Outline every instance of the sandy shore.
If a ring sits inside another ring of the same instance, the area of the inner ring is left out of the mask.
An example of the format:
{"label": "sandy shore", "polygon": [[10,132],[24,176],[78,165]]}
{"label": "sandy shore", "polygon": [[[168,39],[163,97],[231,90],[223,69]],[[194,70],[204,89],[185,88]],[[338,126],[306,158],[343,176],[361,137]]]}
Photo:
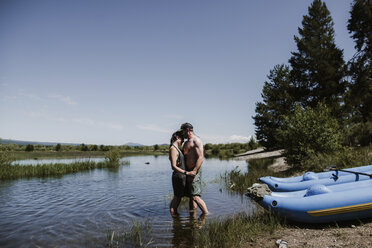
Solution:
{"label": "sandy shore", "polygon": [[234,158],[238,160],[242,160],[257,159],[275,157],[280,157],[283,151],[284,150],[268,151],[268,152],[263,149],[265,148],[257,148],[259,149],[252,150],[245,153],[235,155]]}
{"label": "sandy shore", "polygon": [[[365,224],[361,222],[356,221],[351,224],[342,224],[339,226],[326,227],[309,225],[309,226],[304,225],[300,227],[295,226],[291,226],[279,229],[270,235],[263,235],[245,245],[244,247],[278,247],[275,242],[279,239],[284,240],[288,242],[288,247],[315,247],[325,248],[336,247],[372,247],[372,222],[365,220]],[[236,156],[235,159],[240,160],[245,160],[275,157],[274,163],[268,167],[274,171],[282,171],[289,168],[285,161],[285,158],[281,156],[283,151],[281,150],[266,152],[262,147]]]}
{"label": "sandy shore", "polygon": [[284,240],[288,242],[288,247],[292,248],[309,247],[319,248],[342,247],[355,247],[362,248],[372,247],[372,223],[370,222],[365,224],[358,222],[338,227],[328,227],[324,228],[318,227],[309,228],[303,227],[289,227],[277,230],[269,236],[261,236],[246,245],[246,247],[260,247],[269,248],[278,247],[275,243],[278,239]]}
{"label": "sandy shore", "polygon": [[264,158],[275,158],[274,162],[273,164],[268,167],[275,172],[287,170],[289,167],[286,162],[284,157],[282,156],[283,150],[279,150],[266,152],[263,148],[257,148],[259,149],[252,150],[235,156],[234,159],[239,160],[261,159]]}

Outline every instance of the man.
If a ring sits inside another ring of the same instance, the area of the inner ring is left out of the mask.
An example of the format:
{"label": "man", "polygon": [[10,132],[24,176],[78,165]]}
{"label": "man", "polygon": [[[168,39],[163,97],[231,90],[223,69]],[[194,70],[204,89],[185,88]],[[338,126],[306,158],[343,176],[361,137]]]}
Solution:
{"label": "man", "polygon": [[203,146],[202,142],[199,137],[196,136],[193,131],[193,126],[189,123],[185,123],[181,125],[180,131],[182,131],[183,137],[188,140],[186,141],[183,147],[183,151],[185,159],[186,170],[190,172],[187,177],[186,186],[186,190],[190,196],[190,210],[196,211],[196,204],[202,210],[203,214],[208,214],[207,206],[201,197],[201,171],[200,169],[203,162],[204,157],[203,150]]}

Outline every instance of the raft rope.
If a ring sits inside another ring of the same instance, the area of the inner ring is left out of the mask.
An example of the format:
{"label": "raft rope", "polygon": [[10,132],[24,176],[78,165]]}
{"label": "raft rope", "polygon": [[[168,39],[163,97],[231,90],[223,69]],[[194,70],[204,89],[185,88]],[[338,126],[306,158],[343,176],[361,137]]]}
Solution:
{"label": "raft rope", "polygon": [[[372,179],[372,174],[365,173],[361,172],[351,171],[342,169],[338,169],[334,166],[332,166],[327,169],[329,170],[336,171],[340,171],[350,173],[357,175],[361,175],[368,176]],[[332,175],[336,180],[340,177],[336,175],[337,174],[332,174]]]}

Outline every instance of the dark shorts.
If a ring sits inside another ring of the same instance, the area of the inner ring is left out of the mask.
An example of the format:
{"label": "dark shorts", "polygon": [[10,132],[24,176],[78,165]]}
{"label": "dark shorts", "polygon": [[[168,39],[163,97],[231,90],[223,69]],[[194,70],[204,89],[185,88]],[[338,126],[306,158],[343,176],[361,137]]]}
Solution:
{"label": "dark shorts", "polygon": [[193,178],[188,176],[186,182],[186,196],[201,196],[202,192],[202,184],[201,175],[201,171],[199,168],[199,170],[195,177]]}
{"label": "dark shorts", "polygon": [[173,172],[172,177],[172,183],[174,196],[182,197],[185,196],[186,192],[186,175],[182,174],[178,172]]}

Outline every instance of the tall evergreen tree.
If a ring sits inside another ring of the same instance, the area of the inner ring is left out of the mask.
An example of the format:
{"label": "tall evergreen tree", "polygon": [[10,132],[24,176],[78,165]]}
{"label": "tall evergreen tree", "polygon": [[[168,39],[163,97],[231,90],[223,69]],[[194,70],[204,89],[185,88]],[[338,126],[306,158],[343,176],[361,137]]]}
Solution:
{"label": "tall evergreen tree", "polygon": [[351,16],[348,22],[348,30],[355,42],[356,53],[353,58],[349,61],[348,66],[350,79],[349,86],[349,90],[346,99],[346,108],[349,112],[348,131],[348,139],[350,144],[369,145],[372,141],[372,0],[354,0],[351,11],[350,12]]}
{"label": "tall evergreen tree", "polygon": [[260,144],[268,148],[278,148],[278,137],[277,133],[283,122],[283,116],[289,113],[293,105],[292,93],[293,87],[290,81],[290,70],[288,66],[282,65],[276,65],[267,77],[269,81],[265,81],[261,96],[263,97],[263,102],[256,103],[256,114],[253,118],[255,122],[256,130],[256,136]]}
{"label": "tall evergreen tree", "polygon": [[298,51],[292,52],[292,56],[289,61],[292,68],[291,74],[292,80],[296,87],[295,96],[297,101],[304,107],[308,106],[315,107],[321,101],[326,103],[331,109],[335,116],[341,116],[340,105],[345,88],[345,83],[343,82],[344,72],[344,68],[343,51],[339,49],[335,46],[333,23],[330,13],[325,4],[320,0],[314,0],[308,9],[308,15],[303,16],[302,27],[298,29],[299,35],[294,37]]}
{"label": "tall evergreen tree", "polygon": [[350,106],[352,121],[355,122],[366,122],[371,121],[372,113],[372,0],[354,0],[353,6],[350,12],[351,16],[348,22],[348,28],[349,32],[356,43],[355,47],[357,52],[349,64],[349,71],[351,78],[349,94],[347,100],[347,105]]}

